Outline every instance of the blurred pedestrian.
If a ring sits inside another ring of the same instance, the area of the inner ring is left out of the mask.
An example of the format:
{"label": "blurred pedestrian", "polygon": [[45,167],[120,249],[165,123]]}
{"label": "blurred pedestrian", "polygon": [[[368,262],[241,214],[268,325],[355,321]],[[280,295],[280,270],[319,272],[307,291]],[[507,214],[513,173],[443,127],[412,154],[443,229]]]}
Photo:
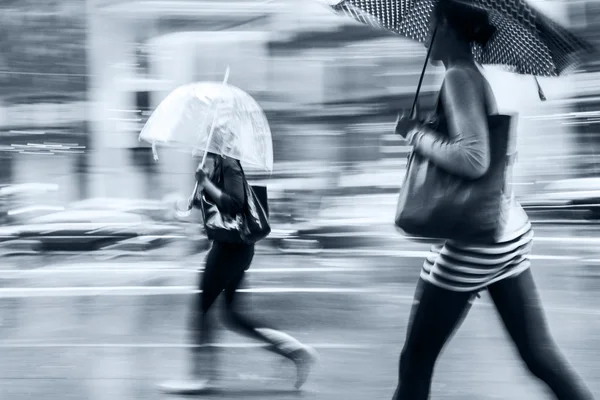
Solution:
{"label": "blurred pedestrian", "polygon": [[[399,370],[399,382],[394,396],[395,400],[428,400],[435,365],[441,351],[468,312],[471,303],[479,291],[487,289],[508,332],[529,371],[547,385],[559,400],[593,399],[593,395],[564,359],[549,331],[542,305],[530,268],[529,256],[532,245],[533,233],[530,221],[521,206],[512,199],[508,221],[497,244],[479,245],[452,240],[433,247],[423,266],[410,318],[406,340],[400,357]],[[473,59],[472,46],[474,41],[484,46],[491,36],[487,14],[483,13],[477,18],[441,6],[436,8],[437,34],[431,46],[431,59],[444,65],[446,72],[441,91],[437,127],[440,132],[449,132],[449,137],[444,137],[429,126],[408,118],[399,118],[395,131],[407,139],[418,153],[444,170],[469,179],[477,179],[485,174],[490,164],[490,149],[487,116],[498,113],[493,91]]]}
{"label": "blurred pedestrian", "polygon": [[[194,347],[192,354],[191,378],[186,381],[168,382],[162,386],[165,391],[172,393],[202,393],[216,388],[216,349],[211,343],[214,337],[214,330],[209,313],[214,303],[221,293],[225,291],[224,312],[224,321],[229,328],[249,337],[268,344],[269,350],[294,362],[297,371],[296,388],[300,388],[306,381],[312,365],[317,357],[315,350],[301,343],[290,335],[273,329],[251,319],[240,310],[241,303],[238,290],[253,259],[255,250],[254,244],[236,243],[214,240],[207,256],[204,270],[199,286],[201,292],[194,300],[190,321]],[[190,204],[200,208],[202,194],[211,202],[217,205],[220,213],[233,216],[241,213],[247,201],[245,190],[245,176],[240,162],[234,158],[208,153],[204,169],[200,165],[196,171],[197,191],[190,199]]]}

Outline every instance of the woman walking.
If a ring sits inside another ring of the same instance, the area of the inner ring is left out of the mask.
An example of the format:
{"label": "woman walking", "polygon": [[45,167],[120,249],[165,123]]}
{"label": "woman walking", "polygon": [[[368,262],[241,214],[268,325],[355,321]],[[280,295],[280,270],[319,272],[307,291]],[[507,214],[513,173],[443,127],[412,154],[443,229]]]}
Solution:
{"label": "woman walking", "polygon": [[[254,257],[254,245],[214,241],[206,259],[205,269],[199,285],[201,292],[194,300],[190,321],[193,342],[195,346],[192,355],[191,380],[182,382],[172,382],[162,385],[165,391],[173,393],[199,393],[216,388],[216,350],[211,344],[215,332],[209,317],[209,312],[220,294],[225,291],[224,314],[224,321],[229,328],[249,337],[268,344],[269,350],[290,360],[294,363],[297,370],[296,388],[300,388],[306,381],[311,367],[317,356],[315,351],[287,334],[274,330],[252,320],[241,312],[238,290]],[[195,206],[200,207],[199,200],[203,193],[208,200],[217,205],[220,213],[226,215],[236,215],[241,213],[247,201],[245,190],[245,176],[240,162],[232,158],[208,153],[205,169],[198,167],[196,174],[198,185],[198,191],[190,201]]]}
{"label": "woman walking", "polygon": [[[530,268],[529,256],[533,238],[533,231],[527,215],[517,202],[511,200],[509,217],[496,244],[480,245],[449,240],[442,245],[434,246],[424,263],[417,288],[406,339],[400,358],[398,385],[394,396],[395,400],[428,400],[435,365],[440,353],[469,310],[471,302],[480,290],[487,289],[501,318],[523,361],[531,373],[545,383],[559,400],[593,400],[592,394],[564,359],[552,338],[547,325],[537,289]],[[444,170],[469,179],[475,179],[484,175],[490,164],[490,148],[487,116],[497,113],[493,92],[473,58],[472,45],[475,41],[484,46],[493,33],[486,12],[467,12],[450,1],[441,1],[436,9],[435,21],[437,32],[431,48],[431,60],[443,63],[446,71],[440,95],[440,105],[436,131],[411,119],[400,118],[395,130],[410,142],[416,152]],[[448,132],[449,138],[435,131]]]}

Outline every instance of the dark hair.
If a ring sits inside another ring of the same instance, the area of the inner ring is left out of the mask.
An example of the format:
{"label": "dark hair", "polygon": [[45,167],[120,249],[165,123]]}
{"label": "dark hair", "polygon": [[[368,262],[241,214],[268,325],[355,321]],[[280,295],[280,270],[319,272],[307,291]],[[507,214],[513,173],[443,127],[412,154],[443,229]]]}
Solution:
{"label": "dark hair", "polygon": [[484,47],[496,32],[496,28],[490,23],[487,11],[466,2],[458,0],[438,0],[434,13],[436,21],[446,21],[449,26],[462,38],[467,41],[477,43]]}

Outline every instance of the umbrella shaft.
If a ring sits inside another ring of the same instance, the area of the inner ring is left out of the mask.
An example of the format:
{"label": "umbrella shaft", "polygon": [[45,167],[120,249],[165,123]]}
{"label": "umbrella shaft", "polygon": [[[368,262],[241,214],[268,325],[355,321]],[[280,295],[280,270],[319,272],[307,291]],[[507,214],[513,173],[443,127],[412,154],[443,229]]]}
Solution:
{"label": "umbrella shaft", "polygon": [[[205,163],[209,152],[209,147],[211,143],[213,136],[215,128],[217,118],[217,114],[219,110],[219,106],[220,105],[216,104],[215,111],[212,122],[210,131],[209,136],[207,140],[206,148],[201,162],[200,168],[204,168]],[[228,65],[227,67],[223,81],[223,84],[227,84],[229,77],[230,69]],[[195,197],[200,183],[196,181],[192,195],[192,199]],[[191,202],[188,206],[188,212],[193,208]]]}
{"label": "umbrella shaft", "polygon": [[423,81],[427,67],[430,57],[433,46],[437,31],[437,25],[434,29],[431,39],[420,78],[418,84],[415,95],[410,115],[411,118],[415,118],[417,117],[416,113],[418,105],[418,101]]}
{"label": "umbrella shaft", "polygon": [[[196,195],[199,185],[200,184],[196,181],[193,192],[192,191],[191,198],[193,199]],[[193,201],[188,204],[188,211],[191,211],[193,207],[192,202],[193,204]]]}

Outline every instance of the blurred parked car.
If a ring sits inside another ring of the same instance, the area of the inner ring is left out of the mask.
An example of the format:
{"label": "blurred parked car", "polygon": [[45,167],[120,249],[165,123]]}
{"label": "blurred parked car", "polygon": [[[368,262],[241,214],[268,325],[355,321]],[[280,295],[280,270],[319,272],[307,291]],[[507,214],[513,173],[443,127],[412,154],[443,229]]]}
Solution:
{"label": "blurred parked car", "polygon": [[539,192],[526,198],[520,200],[523,206],[533,219],[543,218],[558,219],[564,220],[569,219],[579,221],[600,219],[600,177],[598,178],[582,178],[562,180],[551,183],[547,185]]}
{"label": "blurred parked car", "polygon": [[172,220],[172,210],[167,201],[140,199],[116,198],[92,198],[70,203],[66,209],[84,211],[110,211],[135,214],[142,215],[158,221],[168,221]]}
{"label": "blurred parked car", "polygon": [[[0,186],[0,217],[2,224],[0,231],[0,254],[34,254],[59,251],[64,252],[74,252],[106,250],[129,252],[138,252],[162,247],[176,239],[185,237],[182,227],[176,224],[164,222],[150,217],[154,214],[161,215],[157,210],[164,211],[166,206],[149,202],[129,201],[119,202],[114,199],[102,199],[98,201],[79,202],[72,206],[64,206],[53,204],[45,204],[45,194],[59,190],[58,185],[39,183],[20,184]],[[148,214],[129,212],[143,210]]]}
{"label": "blurred parked car", "polygon": [[[31,183],[24,184],[0,185],[0,224],[7,224],[18,223],[24,219],[64,210],[64,207],[54,204],[47,204],[45,194],[52,192],[56,192],[59,188],[57,184]],[[25,198],[36,199],[33,201],[26,201]]]}
{"label": "blurred parked car", "polygon": [[107,250],[129,252],[140,252],[160,248],[178,239],[184,239],[186,235],[182,227],[172,224],[160,224],[147,217],[131,213],[109,211],[87,210],[76,211],[72,210],[55,212],[37,217],[29,218],[18,223],[9,224],[0,228],[0,254],[34,254],[52,252],[78,252]]}

